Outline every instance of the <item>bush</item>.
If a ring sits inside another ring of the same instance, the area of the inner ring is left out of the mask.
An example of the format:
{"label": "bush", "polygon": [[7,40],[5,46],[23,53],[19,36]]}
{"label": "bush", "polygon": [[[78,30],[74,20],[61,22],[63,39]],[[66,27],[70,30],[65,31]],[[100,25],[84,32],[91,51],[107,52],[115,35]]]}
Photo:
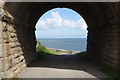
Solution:
{"label": "bush", "polygon": [[39,45],[37,48],[37,56],[38,58],[42,58],[50,55],[50,53],[48,53],[46,48],[42,45]]}
{"label": "bush", "polygon": [[44,51],[47,49],[43,46],[41,45],[39,45],[37,49],[38,52],[41,51],[45,50]]}
{"label": "bush", "polygon": [[42,58],[55,54],[57,54],[60,53],[52,50],[50,50],[46,48],[42,45],[41,45],[40,41],[39,44],[37,48],[37,56],[38,58]]}
{"label": "bush", "polygon": [[40,45],[41,45],[40,41],[39,44]]}

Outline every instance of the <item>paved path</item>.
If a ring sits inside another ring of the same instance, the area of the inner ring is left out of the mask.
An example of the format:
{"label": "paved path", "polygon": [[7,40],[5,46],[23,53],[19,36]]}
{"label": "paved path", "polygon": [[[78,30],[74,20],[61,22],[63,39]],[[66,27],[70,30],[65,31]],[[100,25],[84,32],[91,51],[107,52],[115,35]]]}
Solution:
{"label": "paved path", "polygon": [[50,56],[46,58],[33,61],[31,65],[30,65],[19,74],[18,77],[23,78],[110,78],[104,74],[100,71],[99,72],[100,67],[88,61],[82,59],[74,55],[63,54],[63,53],[61,54]]}

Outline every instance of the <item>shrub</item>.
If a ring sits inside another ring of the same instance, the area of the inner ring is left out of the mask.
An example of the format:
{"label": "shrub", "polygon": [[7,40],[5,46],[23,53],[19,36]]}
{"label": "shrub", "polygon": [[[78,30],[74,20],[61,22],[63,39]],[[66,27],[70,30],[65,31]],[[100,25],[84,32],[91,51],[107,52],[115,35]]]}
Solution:
{"label": "shrub", "polygon": [[37,56],[38,58],[42,58],[55,54],[57,54],[60,53],[52,50],[50,50],[46,48],[42,45],[41,45],[40,41],[39,44],[37,48]]}

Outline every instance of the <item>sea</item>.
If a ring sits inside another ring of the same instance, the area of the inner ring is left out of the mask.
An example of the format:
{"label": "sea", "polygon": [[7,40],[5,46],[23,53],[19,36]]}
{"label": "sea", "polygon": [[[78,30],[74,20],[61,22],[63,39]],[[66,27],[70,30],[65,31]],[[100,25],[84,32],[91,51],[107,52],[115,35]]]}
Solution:
{"label": "sea", "polygon": [[66,50],[79,51],[86,51],[87,42],[87,38],[38,38],[38,39],[41,43],[41,44],[47,48],[60,49]]}

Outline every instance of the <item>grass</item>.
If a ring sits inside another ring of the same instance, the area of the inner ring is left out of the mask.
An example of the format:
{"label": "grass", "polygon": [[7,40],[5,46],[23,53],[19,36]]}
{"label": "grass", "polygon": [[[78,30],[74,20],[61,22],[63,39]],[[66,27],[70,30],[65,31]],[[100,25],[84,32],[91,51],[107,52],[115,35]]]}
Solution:
{"label": "grass", "polygon": [[115,70],[112,68],[108,66],[101,68],[100,70],[105,74],[108,76],[109,76],[115,79],[116,80],[120,80],[119,74],[120,76],[120,71]]}
{"label": "grass", "polygon": [[41,44],[39,41],[39,46],[37,48],[37,56],[38,58],[42,58],[52,55],[53,55],[60,53],[52,50],[50,50],[46,48],[42,45]]}
{"label": "grass", "polygon": [[88,59],[87,52],[85,51],[81,52],[76,54],[76,55],[81,58]]}

